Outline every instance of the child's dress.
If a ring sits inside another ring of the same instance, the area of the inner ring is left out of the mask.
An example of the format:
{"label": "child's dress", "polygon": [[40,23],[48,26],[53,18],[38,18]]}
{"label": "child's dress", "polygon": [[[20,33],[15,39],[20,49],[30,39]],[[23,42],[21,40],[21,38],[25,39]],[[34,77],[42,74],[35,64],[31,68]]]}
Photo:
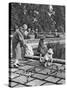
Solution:
{"label": "child's dress", "polygon": [[33,56],[34,54],[32,47],[32,46],[27,44],[26,51],[25,55],[28,56]]}

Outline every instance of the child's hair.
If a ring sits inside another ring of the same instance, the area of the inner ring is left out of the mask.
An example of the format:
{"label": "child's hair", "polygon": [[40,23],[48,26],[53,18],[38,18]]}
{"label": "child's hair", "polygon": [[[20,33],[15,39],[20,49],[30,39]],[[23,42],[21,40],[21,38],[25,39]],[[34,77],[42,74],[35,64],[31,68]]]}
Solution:
{"label": "child's hair", "polygon": [[48,50],[50,48],[52,48],[52,44],[50,43],[48,43],[47,46]]}
{"label": "child's hair", "polygon": [[40,38],[39,45],[40,47],[44,41],[44,38]]}

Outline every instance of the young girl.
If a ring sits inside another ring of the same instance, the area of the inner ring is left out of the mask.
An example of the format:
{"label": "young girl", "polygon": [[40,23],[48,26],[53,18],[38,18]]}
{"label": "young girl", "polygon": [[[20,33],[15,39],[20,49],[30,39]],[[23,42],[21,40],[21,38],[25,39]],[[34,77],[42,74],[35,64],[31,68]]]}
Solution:
{"label": "young girl", "polygon": [[44,44],[44,37],[42,37],[39,42],[38,49],[37,50],[40,55],[40,61],[42,65],[44,61],[42,57],[44,57],[47,52],[47,46],[48,45]]}
{"label": "young girl", "polygon": [[52,59],[53,55],[53,49],[51,48],[48,49],[46,43],[44,46],[44,38],[41,38],[39,42],[38,49],[38,50],[40,53],[40,62],[45,66],[49,65],[48,64],[48,62],[50,59],[52,64],[53,61],[53,57]]}
{"label": "young girl", "polygon": [[33,56],[34,54],[33,50],[31,45],[27,44],[26,43],[25,51],[25,55],[28,56]]}
{"label": "young girl", "polygon": [[47,46],[48,45],[44,44],[44,39],[46,38],[42,37],[39,42],[38,49],[37,50],[40,54],[40,56],[44,56],[46,54],[47,50]]}

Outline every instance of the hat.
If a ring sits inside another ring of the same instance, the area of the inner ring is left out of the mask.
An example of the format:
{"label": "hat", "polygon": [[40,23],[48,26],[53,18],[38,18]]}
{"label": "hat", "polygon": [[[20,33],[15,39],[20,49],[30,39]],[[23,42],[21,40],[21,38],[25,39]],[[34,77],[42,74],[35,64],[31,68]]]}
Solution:
{"label": "hat", "polygon": [[53,49],[50,48],[48,51],[48,53],[54,54]]}

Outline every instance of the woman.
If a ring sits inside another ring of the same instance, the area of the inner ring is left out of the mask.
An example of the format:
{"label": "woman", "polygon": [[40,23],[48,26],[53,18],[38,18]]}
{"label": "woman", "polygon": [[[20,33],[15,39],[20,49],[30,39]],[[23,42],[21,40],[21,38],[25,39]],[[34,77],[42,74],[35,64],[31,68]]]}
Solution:
{"label": "woman", "polygon": [[[16,29],[16,32],[14,34],[12,39],[12,51],[13,51],[13,58],[14,58],[15,62],[14,64],[15,67],[18,67],[19,64],[19,59],[22,59],[24,57],[24,54],[25,52],[24,51],[25,42],[24,42],[24,35],[26,34],[24,33],[24,28],[21,29],[21,27]],[[21,53],[22,52],[22,53]],[[22,54],[22,55],[21,55]]]}

